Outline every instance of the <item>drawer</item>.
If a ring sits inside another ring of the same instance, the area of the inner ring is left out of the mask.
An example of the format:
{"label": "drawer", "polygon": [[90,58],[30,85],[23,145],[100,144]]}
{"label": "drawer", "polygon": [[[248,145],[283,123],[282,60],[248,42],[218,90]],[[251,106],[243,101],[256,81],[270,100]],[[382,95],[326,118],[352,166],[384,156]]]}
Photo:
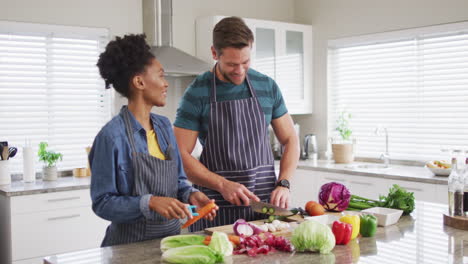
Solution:
{"label": "drawer", "polygon": [[12,230],[12,257],[14,261],[79,250],[99,247],[103,239],[108,222],[97,217],[89,206],[28,214],[14,215],[11,222]]}
{"label": "drawer", "polygon": [[380,195],[384,195],[388,194],[387,182],[385,179],[374,177],[358,176],[352,175],[354,176],[349,177],[347,186],[352,194],[363,197],[378,200]]}
{"label": "drawer", "polygon": [[[436,195],[436,185],[434,184],[425,183],[408,181],[390,180],[389,181],[388,189],[389,188],[394,184],[398,184],[401,187],[405,188],[408,192],[413,192],[414,194],[415,200],[419,201],[438,202],[439,202]],[[388,192],[388,190],[386,194],[387,196]]]}
{"label": "drawer", "polygon": [[11,211],[12,215],[19,214],[37,212],[61,209],[74,207],[87,206],[91,206],[90,189],[84,189],[82,190],[65,191],[59,192],[50,193],[27,195],[19,196],[15,196],[11,198]]}

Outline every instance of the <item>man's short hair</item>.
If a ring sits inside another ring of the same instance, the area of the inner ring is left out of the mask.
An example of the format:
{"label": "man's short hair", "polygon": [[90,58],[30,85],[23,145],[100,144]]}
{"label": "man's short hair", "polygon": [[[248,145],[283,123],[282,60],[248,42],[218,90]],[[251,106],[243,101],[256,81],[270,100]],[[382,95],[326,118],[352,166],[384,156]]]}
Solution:
{"label": "man's short hair", "polygon": [[233,17],[224,18],[216,24],[213,33],[213,46],[216,51],[218,56],[222,55],[222,49],[229,47],[233,47],[239,49],[241,49],[252,44],[254,40],[253,34],[249,27],[245,24],[244,20],[238,17]]}

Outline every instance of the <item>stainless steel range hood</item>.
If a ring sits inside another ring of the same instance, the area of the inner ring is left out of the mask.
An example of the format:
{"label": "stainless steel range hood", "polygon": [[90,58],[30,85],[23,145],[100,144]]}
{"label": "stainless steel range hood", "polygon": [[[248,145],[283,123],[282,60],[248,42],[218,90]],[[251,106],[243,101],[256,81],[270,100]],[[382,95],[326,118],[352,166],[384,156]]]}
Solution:
{"label": "stainless steel range hood", "polygon": [[151,50],[158,60],[160,61],[168,75],[176,77],[181,76],[192,76],[197,75],[205,71],[209,70],[212,66],[204,61],[195,57],[172,46],[172,0],[143,0],[143,29],[148,39],[148,41],[152,46]]}

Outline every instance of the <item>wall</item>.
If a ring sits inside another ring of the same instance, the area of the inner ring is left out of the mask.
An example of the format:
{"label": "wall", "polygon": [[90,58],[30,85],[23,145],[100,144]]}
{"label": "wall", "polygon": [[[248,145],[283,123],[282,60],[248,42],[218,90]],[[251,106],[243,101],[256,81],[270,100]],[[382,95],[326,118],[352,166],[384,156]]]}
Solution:
{"label": "wall", "polygon": [[312,24],[314,37],[313,44],[314,68],[313,76],[314,80],[314,111],[313,115],[294,116],[295,121],[300,123],[302,131],[313,132],[317,134],[320,152],[326,150],[327,124],[327,40],[352,36],[440,24],[468,20],[468,1],[462,0],[395,0],[391,1],[375,0],[355,0],[351,1],[341,0],[295,0],[295,15],[296,23]]}
{"label": "wall", "polygon": [[[42,0],[38,1],[34,0],[0,0],[0,20],[4,20],[48,24],[75,26],[97,27],[109,29],[110,36],[123,35],[127,33],[141,33],[143,28],[142,23],[142,5],[141,1],[131,0],[81,0],[77,1],[67,0]],[[117,95],[114,102],[115,108],[119,109],[122,104],[126,101]]]}

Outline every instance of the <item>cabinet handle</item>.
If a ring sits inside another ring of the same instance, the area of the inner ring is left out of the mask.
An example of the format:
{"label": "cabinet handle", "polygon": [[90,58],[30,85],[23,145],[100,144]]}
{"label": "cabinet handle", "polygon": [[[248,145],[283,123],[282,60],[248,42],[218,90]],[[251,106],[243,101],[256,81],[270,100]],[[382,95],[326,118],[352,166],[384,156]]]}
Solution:
{"label": "cabinet handle", "polygon": [[57,220],[66,219],[80,217],[80,214],[75,214],[71,215],[63,216],[56,217],[52,217],[47,219],[49,221]]}
{"label": "cabinet handle", "polygon": [[408,190],[413,191],[423,192],[423,190],[419,188],[415,188],[402,186],[401,187]]}
{"label": "cabinet handle", "polygon": [[344,179],[334,178],[325,177],[325,179],[333,181],[339,181],[344,182],[345,180]]}
{"label": "cabinet handle", "polygon": [[375,184],[365,182],[351,181],[350,183],[354,184],[363,185],[369,186],[373,186]]}
{"label": "cabinet handle", "polygon": [[62,201],[75,200],[80,199],[79,195],[74,197],[60,198],[50,199],[46,201],[51,202],[58,202]]}

